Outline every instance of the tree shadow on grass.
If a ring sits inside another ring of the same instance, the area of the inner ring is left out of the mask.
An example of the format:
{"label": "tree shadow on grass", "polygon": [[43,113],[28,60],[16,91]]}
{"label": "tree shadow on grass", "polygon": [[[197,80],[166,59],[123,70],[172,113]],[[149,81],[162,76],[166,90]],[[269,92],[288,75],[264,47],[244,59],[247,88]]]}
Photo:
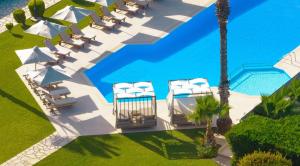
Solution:
{"label": "tree shadow on grass", "polygon": [[111,158],[115,156],[119,156],[119,148],[108,143],[111,140],[115,138],[110,135],[104,135],[102,136],[96,136],[80,137],[71,143],[64,147],[63,148],[70,151],[74,152],[79,153],[82,155],[88,155],[90,154],[94,156],[98,156],[104,158]]}
{"label": "tree shadow on grass", "polygon": [[73,1],[76,5],[77,4],[81,6],[88,7],[93,7],[96,5],[94,3],[83,0],[72,0],[72,3]]}
{"label": "tree shadow on grass", "polygon": [[48,121],[48,120],[43,112],[42,112],[35,108],[23,101],[8,93],[1,89],[0,90],[0,96],[3,96],[1,97],[6,98],[12,102],[20,106],[29,111],[30,111],[36,115]]}
{"label": "tree shadow on grass", "polygon": [[11,33],[12,35],[13,36],[17,38],[18,38],[22,39],[23,37],[24,36],[16,33]]}
{"label": "tree shadow on grass", "polygon": [[181,134],[183,133],[181,132],[186,133],[186,131],[163,131],[159,132],[139,133],[133,133],[124,135],[133,141],[166,158],[171,160],[188,159],[199,159],[199,153],[198,149],[201,145],[195,141],[194,140],[196,133],[194,134],[195,131],[187,131],[187,134]]}

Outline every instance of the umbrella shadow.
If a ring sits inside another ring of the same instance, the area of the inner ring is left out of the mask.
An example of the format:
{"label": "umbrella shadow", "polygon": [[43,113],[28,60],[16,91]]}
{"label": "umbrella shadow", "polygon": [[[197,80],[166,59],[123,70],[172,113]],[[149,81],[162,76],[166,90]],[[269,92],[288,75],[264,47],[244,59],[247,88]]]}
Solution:
{"label": "umbrella shadow", "polygon": [[68,145],[63,147],[63,149],[73,152],[78,153],[83,156],[87,155],[91,155],[103,158],[111,158],[115,156],[120,156],[120,150],[117,146],[113,145],[115,144],[107,143],[112,141],[117,138],[113,136],[109,135],[105,135],[101,136],[80,137]]}
{"label": "umbrella shadow", "polygon": [[73,0],[71,1],[78,5],[86,7],[94,7],[95,5],[95,3],[89,2],[85,0]]}
{"label": "umbrella shadow", "polygon": [[[55,19],[48,17],[44,17],[44,19],[50,22],[56,23],[57,24],[64,25],[64,22],[60,20]],[[67,22],[65,22],[68,24],[71,24]]]}
{"label": "umbrella shadow", "polygon": [[145,147],[153,152],[158,154],[165,158],[170,160],[191,159],[200,159],[199,155],[198,148],[199,145],[193,141],[195,137],[184,137],[180,136],[181,132],[185,132],[187,131],[180,131],[180,133],[179,133],[172,131],[160,131],[160,132],[138,133],[132,133],[126,134],[124,135],[133,141]]}
{"label": "umbrella shadow", "polygon": [[0,90],[0,96],[2,96],[2,97],[7,99],[23,108],[29,111],[30,111],[41,118],[48,121],[48,120],[44,113],[41,111],[32,106],[21,100],[12,95],[1,89]]}
{"label": "umbrella shadow", "polygon": [[20,39],[24,37],[23,35],[11,32],[12,36],[17,37],[15,38],[20,38]]}

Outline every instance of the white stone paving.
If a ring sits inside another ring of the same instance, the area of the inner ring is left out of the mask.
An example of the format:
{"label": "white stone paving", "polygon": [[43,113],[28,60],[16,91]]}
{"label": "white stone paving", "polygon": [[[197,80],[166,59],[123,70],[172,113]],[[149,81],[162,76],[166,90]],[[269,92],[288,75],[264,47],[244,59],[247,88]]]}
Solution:
{"label": "white stone paving", "polygon": [[294,77],[296,75],[300,72],[300,46],[299,46],[293,50],[286,55],[277,63],[274,66],[285,71],[290,77]]}

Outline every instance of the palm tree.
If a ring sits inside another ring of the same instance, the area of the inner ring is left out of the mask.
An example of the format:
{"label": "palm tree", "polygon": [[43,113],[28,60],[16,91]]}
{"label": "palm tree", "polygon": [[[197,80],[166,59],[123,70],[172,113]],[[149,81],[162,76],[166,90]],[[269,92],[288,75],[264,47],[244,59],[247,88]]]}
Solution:
{"label": "palm tree", "polygon": [[207,122],[206,123],[206,132],[204,140],[204,144],[206,145],[210,145],[215,146],[216,144],[214,137],[214,134],[212,130],[212,120],[214,115],[217,115],[224,111],[228,110],[229,109],[228,105],[221,105],[220,102],[215,99],[212,95],[207,95],[209,96],[204,96],[196,98],[196,106],[194,112],[188,116],[189,119],[193,121],[197,124],[199,124],[203,121]]}
{"label": "palm tree", "polygon": [[292,96],[292,98],[286,95],[288,90],[287,88],[282,88],[282,89],[278,91],[274,94],[270,96],[261,96],[261,103],[259,106],[259,111],[258,113],[264,116],[276,119],[280,118],[289,114],[291,110],[291,106],[294,104],[295,100]]}
{"label": "palm tree", "polygon": [[[218,0],[216,3],[216,14],[218,18],[219,27],[220,31],[220,58],[221,72],[221,76],[219,88],[220,101],[221,105],[228,105],[229,101],[228,100],[230,94],[229,91],[229,86],[227,66],[227,25],[228,17],[230,13],[229,5],[229,1],[227,0]],[[223,118],[218,119],[218,127],[221,133],[225,133],[231,127],[232,121],[229,115],[229,111],[228,114]]]}

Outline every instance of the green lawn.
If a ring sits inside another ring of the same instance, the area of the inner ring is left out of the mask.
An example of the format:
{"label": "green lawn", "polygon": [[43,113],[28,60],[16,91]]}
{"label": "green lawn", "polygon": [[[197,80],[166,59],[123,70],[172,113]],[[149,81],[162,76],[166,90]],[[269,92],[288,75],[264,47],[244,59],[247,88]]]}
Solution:
{"label": "green lawn", "polygon": [[[15,71],[21,64],[18,58],[15,54],[14,51],[18,49],[23,49],[32,47],[36,45],[43,46],[43,38],[36,36],[23,33],[23,29],[19,26],[13,28],[12,33],[6,32],[0,34],[0,109],[0,149],[1,153],[0,158],[0,163],[1,163],[12,157],[51,134],[55,130],[52,126],[33,98],[19,78]],[[78,6],[82,5],[87,8],[96,9],[95,5],[88,3],[81,3],[84,1],[76,0],[63,0],[46,11],[45,16],[50,16],[67,5],[74,5]],[[88,24],[87,19],[81,23],[81,27]],[[26,24],[30,25],[32,24],[29,20]],[[68,24],[65,22],[60,22],[63,24]]]}
{"label": "green lawn", "polygon": [[200,138],[204,134],[198,130],[192,130],[170,131],[144,133],[135,133],[122,135],[120,134],[112,135],[96,136],[80,137],[40,162],[37,165],[94,165],[115,165],[130,166],[135,165],[140,166],[144,165],[150,166],[154,165],[191,166],[193,165],[198,166],[202,165],[205,166],[215,166],[216,164],[212,159],[199,159]]}

